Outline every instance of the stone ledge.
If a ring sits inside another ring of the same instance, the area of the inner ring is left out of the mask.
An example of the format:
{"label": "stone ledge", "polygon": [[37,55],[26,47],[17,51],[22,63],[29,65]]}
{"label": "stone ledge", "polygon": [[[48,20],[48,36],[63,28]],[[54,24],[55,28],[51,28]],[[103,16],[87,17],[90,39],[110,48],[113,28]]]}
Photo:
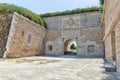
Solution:
{"label": "stone ledge", "polygon": [[110,63],[105,63],[104,67],[105,65],[105,71],[110,72],[116,72],[116,66]]}

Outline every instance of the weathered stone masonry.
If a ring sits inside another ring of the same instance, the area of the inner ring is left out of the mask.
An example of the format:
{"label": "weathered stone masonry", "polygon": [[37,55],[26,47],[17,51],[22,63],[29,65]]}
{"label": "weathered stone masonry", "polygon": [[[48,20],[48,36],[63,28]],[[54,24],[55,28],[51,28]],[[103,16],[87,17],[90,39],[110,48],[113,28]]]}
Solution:
{"label": "weathered stone masonry", "polygon": [[4,52],[6,49],[6,44],[8,37],[11,23],[13,14],[9,13],[0,13],[0,57],[3,57],[4,53]]}
{"label": "weathered stone masonry", "polygon": [[[22,57],[29,56],[41,55],[43,54],[48,55],[52,55],[56,56],[60,55],[64,55],[67,50],[67,46],[70,45],[69,43],[73,41],[76,41],[77,45],[77,56],[86,57],[102,57],[104,56],[103,41],[102,43],[103,37],[103,30],[101,26],[101,13],[99,12],[88,12],[84,13],[74,14],[62,16],[49,17],[45,17],[44,19],[47,25],[47,29],[35,23],[20,15],[16,13],[11,13],[10,19],[7,19],[9,23],[9,25],[5,31],[7,31],[7,36],[5,36],[2,34],[3,37],[1,38],[5,44],[2,46],[1,50],[1,57],[8,58]],[[2,32],[4,31],[2,28]],[[6,37],[5,39],[4,41],[4,37]],[[2,43],[0,43],[0,44],[4,44]]]}
{"label": "weathered stone masonry", "polygon": [[[101,13],[99,12],[85,12],[87,13],[74,14],[62,16],[49,17],[45,17],[44,19],[48,27],[47,34],[47,38],[45,54],[48,55],[64,55],[64,46],[66,46],[66,41],[72,41],[72,40],[76,41],[77,45],[77,55],[82,57],[100,57],[104,56],[103,41],[102,43],[103,37],[103,30],[101,26]],[[88,52],[88,48],[89,46],[92,47],[90,46],[94,47],[89,49],[93,49],[93,52]],[[49,49],[50,45],[52,48],[53,49]]]}
{"label": "weathered stone masonry", "polygon": [[[9,14],[8,17],[10,16],[10,19],[6,19],[9,21],[5,21],[7,23],[8,22],[8,24],[3,24],[5,23],[0,21],[2,25],[1,29],[2,33],[1,31],[1,38],[2,36],[1,41],[3,38],[3,42],[0,42],[1,46],[1,54],[2,56],[0,57],[11,58],[19,57],[32,56],[37,55],[44,54],[44,48],[46,36],[46,29],[43,27],[35,23],[20,15],[16,13],[11,13],[13,14]],[[3,19],[4,21],[4,16],[2,19],[1,17],[1,21]],[[5,19],[7,18],[6,16]],[[6,35],[5,33],[6,31]],[[2,17],[2,14],[1,15]]]}
{"label": "weathered stone masonry", "polygon": [[105,30],[104,40],[103,38],[105,45],[105,52],[106,58],[108,62],[113,63],[114,60],[116,62],[117,72],[119,72],[120,74],[120,0],[105,0],[104,8],[103,21],[103,26]]}

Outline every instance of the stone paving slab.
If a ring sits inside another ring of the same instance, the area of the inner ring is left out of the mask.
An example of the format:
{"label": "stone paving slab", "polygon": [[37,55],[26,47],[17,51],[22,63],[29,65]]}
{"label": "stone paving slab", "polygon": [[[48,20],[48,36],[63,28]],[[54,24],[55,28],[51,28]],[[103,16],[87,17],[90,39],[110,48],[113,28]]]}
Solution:
{"label": "stone paving slab", "polygon": [[26,58],[12,59],[8,59],[0,60],[0,80],[120,80],[120,78],[118,74],[114,72],[108,73],[109,72],[105,72],[104,65],[104,60],[99,58],[100,59],[89,58],[85,58],[71,57],[67,58],[62,56],[63,57],[30,57]]}

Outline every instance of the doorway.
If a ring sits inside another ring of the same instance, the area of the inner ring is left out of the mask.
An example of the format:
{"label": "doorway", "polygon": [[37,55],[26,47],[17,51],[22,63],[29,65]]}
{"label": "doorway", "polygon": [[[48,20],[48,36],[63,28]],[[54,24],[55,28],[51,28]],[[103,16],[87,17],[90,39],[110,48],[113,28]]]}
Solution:
{"label": "doorway", "polygon": [[77,51],[77,44],[75,39],[69,39],[65,41],[64,44],[64,55],[76,55]]}

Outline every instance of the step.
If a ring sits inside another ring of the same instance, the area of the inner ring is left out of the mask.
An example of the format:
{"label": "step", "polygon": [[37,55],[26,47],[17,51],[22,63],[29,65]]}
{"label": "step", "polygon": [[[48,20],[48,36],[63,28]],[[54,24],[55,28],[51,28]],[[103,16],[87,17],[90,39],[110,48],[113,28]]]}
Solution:
{"label": "step", "polygon": [[116,72],[116,66],[111,63],[105,63],[105,71],[110,72]]}

